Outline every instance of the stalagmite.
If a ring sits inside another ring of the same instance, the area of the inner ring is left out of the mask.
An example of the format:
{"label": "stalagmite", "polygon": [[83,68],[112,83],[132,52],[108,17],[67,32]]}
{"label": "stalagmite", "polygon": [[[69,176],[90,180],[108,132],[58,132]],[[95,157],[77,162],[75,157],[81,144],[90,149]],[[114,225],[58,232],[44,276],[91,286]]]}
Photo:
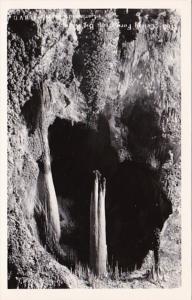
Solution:
{"label": "stalagmite", "polygon": [[106,182],[105,178],[102,179],[100,174],[98,171],[94,171],[95,176],[94,181],[94,189],[91,196],[90,211],[90,266],[94,273],[99,276],[106,274],[107,256],[106,233],[105,209],[105,200],[106,186]]}
{"label": "stalagmite", "polygon": [[104,274],[106,273],[107,255],[106,235],[106,229],[105,210],[105,202],[106,186],[106,182],[105,178],[103,178],[103,182],[101,182],[101,189],[99,193],[98,213],[98,237],[99,235],[98,244],[98,273],[100,274]]}

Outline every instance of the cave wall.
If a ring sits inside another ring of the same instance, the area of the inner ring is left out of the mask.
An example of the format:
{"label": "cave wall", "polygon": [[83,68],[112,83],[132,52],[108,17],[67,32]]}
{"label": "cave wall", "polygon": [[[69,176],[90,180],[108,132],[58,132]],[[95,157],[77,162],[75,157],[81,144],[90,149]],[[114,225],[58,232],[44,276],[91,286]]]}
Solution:
{"label": "cave wall", "polygon": [[[113,73],[108,96],[109,100],[109,105],[112,105],[112,110],[117,112],[112,114],[126,126],[120,125],[120,129],[129,131],[125,133],[130,143],[133,142],[141,157],[138,157],[137,150],[130,149],[130,153],[136,160],[140,159],[144,162],[151,159],[150,156],[157,156],[156,159],[161,159],[155,151],[158,146],[156,145],[150,149],[150,144],[145,141],[151,135],[151,139],[156,137],[160,133],[166,144],[170,143],[174,154],[174,159],[177,160],[178,153],[180,150],[180,121],[181,99],[180,72],[180,18],[176,11],[171,11],[167,12],[162,10],[153,15],[148,9],[141,12],[137,12],[138,16],[136,20],[134,37],[130,38],[129,31],[121,42],[123,51],[123,56],[119,58],[120,63],[116,64],[116,72]],[[140,129],[136,129],[139,119],[145,128]],[[150,117],[154,119],[146,122],[146,126],[144,120]],[[156,132],[149,132],[156,126]],[[118,129],[118,123],[116,126],[113,121],[114,126]],[[137,111],[136,116],[133,110]],[[144,139],[141,141],[142,135]]]}
{"label": "cave wall", "polygon": [[[50,94],[51,104],[47,111],[47,126],[52,123],[56,116],[75,121],[84,119],[83,110],[81,103],[81,94],[77,95],[75,81],[67,88],[71,71],[73,50],[76,44],[76,35],[74,27],[75,19],[72,12],[54,10],[49,12],[45,10],[15,10],[9,11],[8,20],[8,197],[9,253],[9,277],[10,287],[52,288],[69,287],[77,287],[77,281],[66,268],[53,261],[53,259],[38,242],[38,232],[34,217],[34,207],[38,201],[37,180],[39,173],[39,168],[37,162],[42,153],[41,141],[36,126],[36,120],[38,115],[40,90],[39,85],[45,79]],[[51,272],[50,280],[46,279],[46,272]],[[61,72],[65,72],[60,81]],[[43,267],[38,271],[40,263]],[[65,55],[65,61],[60,54]]]}
{"label": "cave wall", "polygon": [[[14,281],[12,286],[27,287],[54,287],[54,281],[57,277],[58,287],[66,286],[71,287],[76,286],[76,281],[66,268],[58,265],[39,243],[38,230],[34,218],[34,206],[38,203],[37,182],[39,171],[37,162],[42,153],[41,143],[36,128],[36,120],[38,113],[38,105],[39,83],[44,81],[48,87],[50,99],[50,105],[47,109],[47,127],[54,123],[56,117],[67,120],[73,124],[77,122],[88,123],[91,128],[96,128],[97,119],[99,112],[103,114],[109,125],[111,143],[120,160],[129,159],[140,160],[156,168],[162,167],[161,178],[163,186],[169,185],[169,192],[175,208],[175,214],[179,215],[180,203],[179,199],[180,177],[179,145],[180,139],[180,74],[179,64],[180,50],[180,19],[175,11],[163,12],[149,18],[151,11],[144,11],[136,19],[137,25],[158,24],[155,30],[142,27],[132,35],[121,40],[121,52],[118,51],[118,38],[121,30],[116,26],[118,19],[114,10],[104,13],[105,18],[100,21],[107,25],[104,30],[96,27],[95,31],[90,28],[81,28],[80,10],[10,10],[8,16],[8,159],[8,206],[9,250],[10,282]],[[135,105],[141,108],[141,112],[144,116],[151,111],[156,114],[157,118],[146,124],[146,136],[148,132],[148,124],[153,125],[161,135],[167,146],[164,156],[171,150],[175,161],[174,165],[169,165],[169,155],[161,165],[162,155],[157,153],[158,143],[151,145],[151,141],[147,142],[141,139],[143,131],[133,130],[138,121],[133,113]],[[89,38],[94,36],[98,38],[97,45],[86,46]],[[83,69],[77,65],[78,56],[85,53]],[[161,25],[174,23],[174,29],[162,30]],[[49,280],[45,280],[45,273],[51,271],[53,275]],[[177,234],[179,242],[179,225],[175,224]],[[101,11],[97,10],[99,20]],[[89,19],[91,25],[94,20]],[[25,275],[26,281],[22,282]],[[90,59],[94,53],[93,60]],[[42,268],[38,269],[41,264]]]}

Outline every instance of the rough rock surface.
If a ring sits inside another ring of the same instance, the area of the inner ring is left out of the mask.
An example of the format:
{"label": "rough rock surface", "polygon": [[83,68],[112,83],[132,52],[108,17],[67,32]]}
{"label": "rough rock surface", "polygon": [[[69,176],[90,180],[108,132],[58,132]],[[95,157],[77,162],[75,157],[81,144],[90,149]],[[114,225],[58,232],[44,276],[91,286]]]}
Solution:
{"label": "rough rock surface", "polygon": [[[71,41],[70,36],[76,37],[74,26],[75,21],[72,14],[64,11],[53,11],[48,14],[48,20],[46,20],[46,10],[40,12],[36,10],[31,12],[24,10],[9,12],[8,25],[8,90],[9,94],[8,101],[8,212],[9,240],[9,270],[10,268],[9,281],[10,287],[35,288],[70,288],[79,286],[77,278],[65,267],[57,263],[38,242],[38,234],[34,218],[34,207],[38,201],[37,180],[39,172],[37,161],[41,155],[42,151],[38,133],[35,127],[39,108],[37,98],[39,78],[50,76],[46,80],[50,90],[52,100],[50,109],[47,113],[47,123],[51,124],[57,115],[75,121],[82,120],[81,97],[77,97],[75,83],[67,90],[65,83],[70,76],[73,50],[76,42]],[[67,50],[66,61],[60,56],[61,61],[57,60],[58,50],[63,53]],[[62,71],[66,71],[62,76],[62,82],[57,79]],[[29,15],[34,21],[27,19]],[[54,71],[58,74],[53,75]],[[71,105],[67,107],[70,101]]]}
{"label": "rough rock surface", "polygon": [[[121,39],[121,45],[118,45],[118,36],[123,33],[115,24],[119,23],[114,11],[105,12],[104,25],[109,24],[103,32],[78,27],[81,19],[79,10],[17,10],[9,11],[8,18],[8,178],[8,220],[9,288],[70,288],[86,286],[83,282],[55,260],[40,243],[38,230],[34,216],[34,209],[38,202],[37,180],[39,172],[38,161],[42,153],[41,143],[36,126],[39,105],[38,101],[39,83],[44,81],[48,87],[51,101],[47,111],[47,126],[52,125],[56,117],[71,121],[72,124],[78,122],[86,123],[88,114],[92,116],[93,124],[98,113],[103,113],[109,124],[112,145],[117,150],[120,162],[126,158],[144,163],[160,172],[161,183],[173,203],[173,212],[162,235],[162,250],[176,257],[172,263],[169,254],[166,259],[171,267],[167,271],[170,282],[169,287],[179,286],[180,282],[180,160],[180,108],[181,104],[180,81],[180,18],[175,11],[155,11],[145,10],[141,11],[137,18],[138,33],[130,41],[130,36]],[[84,59],[85,67],[80,70],[73,59],[82,53],[85,55]],[[86,36],[91,37],[97,35],[97,45],[92,45],[95,39],[91,40],[90,48],[86,47]],[[174,284],[171,280],[171,270],[176,274]],[[102,14],[98,9],[97,14]],[[142,286],[148,287],[147,283]]]}

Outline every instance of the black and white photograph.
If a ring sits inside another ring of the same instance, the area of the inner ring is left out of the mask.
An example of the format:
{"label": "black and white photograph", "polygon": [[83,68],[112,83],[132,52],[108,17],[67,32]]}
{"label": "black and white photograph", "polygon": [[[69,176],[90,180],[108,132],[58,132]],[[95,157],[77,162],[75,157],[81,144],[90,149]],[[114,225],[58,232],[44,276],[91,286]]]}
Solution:
{"label": "black and white photograph", "polygon": [[181,80],[181,12],[175,8],[109,8],[33,9],[27,8],[9,9],[7,13],[7,229],[7,289],[167,289],[180,288],[182,284],[182,203],[181,191],[182,187],[181,156],[182,99]]}

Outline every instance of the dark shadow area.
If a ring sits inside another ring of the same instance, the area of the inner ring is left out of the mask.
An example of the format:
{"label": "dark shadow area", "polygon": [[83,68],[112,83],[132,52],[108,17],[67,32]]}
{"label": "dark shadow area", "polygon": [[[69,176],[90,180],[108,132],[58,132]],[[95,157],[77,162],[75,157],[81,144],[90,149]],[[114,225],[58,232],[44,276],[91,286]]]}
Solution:
{"label": "dark shadow area", "polygon": [[8,275],[9,273],[8,280],[8,289],[16,289],[18,286],[18,282],[16,278],[17,278],[17,270],[14,264],[9,262],[8,263]]}
{"label": "dark shadow area", "polygon": [[162,190],[158,182],[158,173],[150,170],[144,165],[129,161],[125,161],[120,164],[118,169],[111,181],[108,192],[108,197],[109,207],[107,213],[107,240],[110,263],[112,265],[118,262],[118,266],[125,270],[128,269],[133,270],[135,267],[140,268],[143,261],[149,250],[153,250],[156,242],[156,237],[155,232],[157,228],[161,230],[165,221],[172,212],[172,206],[170,201]]}
{"label": "dark shadow area", "polygon": [[33,134],[38,124],[38,118],[40,110],[41,103],[40,94],[40,89],[39,85],[34,85],[31,91],[32,92],[32,96],[30,100],[25,103],[21,110],[21,112],[24,117],[27,127],[29,130],[29,134]]}
{"label": "dark shadow area", "polygon": [[124,46],[124,43],[134,41],[132,40],[136,40],[137,35],[139,31],[138,30],[136,26],[139,21],[139,19],[137,15],[136,14],[141,10],[135,9],[129,9],[128,11],[125,9],[116,9],[116,13],[119,21],[120,27],[120,32],[119,36],[118,47],[120,54],[120,58],[123,59],[125,58],[126,48],[126,46]]}
{"label": "dark shadow area", "polygon": [[121,121],[124,126],[128,128],[128,134],[126,140],[126,148],[128,148],[134,161],[142,162],[150,167],[149,159],[151,155],[155,161],[156,168],[160,170],[164,163],[166,163],[170,158],[170,150],[173,155],[173,163],[175,163],[179,160],[180,154],[180,142],[171,138],[171,135],[167,128],[164,131],[162,124],[164,121],[164,116],[158,114],[155,107],[145,104],[152,102],[150,98],[143,98],[141,99],[137,99],[134,104],[130,104],[125,107],[121,117]]}
{"label": "dark shadow area", "polygon": [[26,16],[22,15],[16,15],[15,17],[11,17],[9,20],[8,27],[13,33],[17,33],[22,39],[27,41],[27,40],[32,38],[36,36],[37,34],[37,24],[32,20],[26,19]]}

